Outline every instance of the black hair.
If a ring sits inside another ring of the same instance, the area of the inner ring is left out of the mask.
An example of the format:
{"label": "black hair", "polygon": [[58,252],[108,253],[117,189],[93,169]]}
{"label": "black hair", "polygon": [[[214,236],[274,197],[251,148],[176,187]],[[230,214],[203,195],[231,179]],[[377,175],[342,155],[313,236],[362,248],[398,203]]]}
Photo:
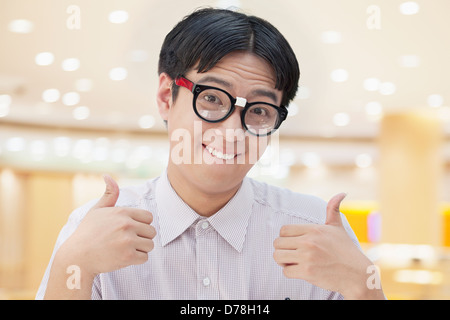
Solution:
{"label": "black hair", "polygon": [[[159,74],[165,72],[173,79],[184,75],[196,66],[199,73],[206,72],[212,68],[226,55],[235,51],[249,51],[264,59],[272,66],[276,76],[276,84],[275,88],[283,92],[282,105],[287,106],[295,97],[297,91],[300,74],[298,62],[292,48],[282,34],[270,23],[258,17],[247,15],[239,12],[223,9],[204,8],[193,12],[178,23],[166,37],[161,48],[158,69]],[[173,96],[175,101],[178,90],[178,86],[173,86]]]}

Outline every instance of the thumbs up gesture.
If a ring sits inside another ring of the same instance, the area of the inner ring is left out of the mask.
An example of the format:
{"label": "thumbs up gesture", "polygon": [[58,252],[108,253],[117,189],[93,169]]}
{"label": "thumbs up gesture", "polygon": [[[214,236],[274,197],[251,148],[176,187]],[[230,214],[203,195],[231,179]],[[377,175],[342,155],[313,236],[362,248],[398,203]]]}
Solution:
{"label": "thumbs up gesture", "polygon": [[378,298],[383,299],[384,295],[379,291],[370,290],[367,286],[368,268],[372,263],[359,249],[353,242],[345,230],[340,214],[339,207],[346,194],[342,193],[335,196],[328,202],[325,225],[308,224],[298,225],[286,225],[281,228],[280,235],[274,242],[274,259],[283,268],[283,272],[286,277],[306,280],[312,284],[327,290],[339,292],[347,299]]}
{"label": "thumbs up gesture", "polygon": [[154,227],[150,225],[153,218],[149,211],[135,208],[115,207],[119,194],[119,188],[116,182],[109,176],[104,176],[106,187],[105,193],[86,215],[71,237],[64,243],[64,250],[77,256],[77,264],[87,273],[96,274],[113,271],[131,265],[141,264],[147,261],[149,252],[153,249],[153,239],[156,234]]}

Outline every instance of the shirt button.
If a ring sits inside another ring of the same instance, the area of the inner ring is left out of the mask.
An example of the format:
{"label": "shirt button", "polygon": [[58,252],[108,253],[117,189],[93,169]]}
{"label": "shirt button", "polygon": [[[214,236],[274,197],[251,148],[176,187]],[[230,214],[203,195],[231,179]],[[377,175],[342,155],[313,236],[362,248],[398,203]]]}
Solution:
{"label": "shirt button", "polygon": [[202,281],[204,286],[209,286],[211,281],[209,281],[211,280],[207,277],[202,280],[204,281]]}
{"label": "shirt button", "polygon": [[201,226],[203,230],[204,228],[204,230],[207,229],[209,227],[209,223],[206,221],[204,222],[203,222]]}

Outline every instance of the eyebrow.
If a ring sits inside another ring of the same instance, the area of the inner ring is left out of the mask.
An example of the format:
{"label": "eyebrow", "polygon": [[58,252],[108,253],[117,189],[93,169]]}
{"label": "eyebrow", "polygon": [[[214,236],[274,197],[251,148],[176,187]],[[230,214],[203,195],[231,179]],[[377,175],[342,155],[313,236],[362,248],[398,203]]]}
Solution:
{"label": "eyebrow", "polygon": [[252,90],[252,94],[258,96],[262,96],[270,98],[274,103],[278,103],[276,94],[274,92],[266,90],[261,89],[257,89],[253,91]]}
{"label": "eyebrow", "polygon": [[[201,83],[210,82],[229,88],[233,88],[233,85],[229,82],[219,78],[212,76],[209,75],[202,78],[197,82]],[[256,89],[251,92],[253,96],[261,96],[269,98],[275,103],[278,103],[277,99],[277,95],[272,91],[261,89]]]}
{"label": "eyebrow", "polygon": [[226,81],[216,77],[212,76],[206,76],[202,78],[197,82],[202,83],[207,82],[211,82],[230,88],[234,87],[233,86],[232,84]]}

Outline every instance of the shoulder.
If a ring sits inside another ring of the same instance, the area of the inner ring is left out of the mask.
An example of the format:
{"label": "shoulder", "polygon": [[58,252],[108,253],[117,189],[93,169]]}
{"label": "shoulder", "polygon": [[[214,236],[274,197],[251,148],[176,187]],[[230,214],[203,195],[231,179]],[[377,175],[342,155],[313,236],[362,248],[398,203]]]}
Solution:
{"label": "shoulder", "polygon": [[[269,208],[272,214],[278,217],[276,220],[280,222],[285,225],[287,220],[289,224],[296,223],[305,223],[324,224],[326,220],[327,210],[327,202],[317,196],[299,193],[294,192],[288,189],[275,186],[262,182],[250,179],[251,185],[253,186],[255,202],[262,206]],[[345,229],[355,244],[360,248],[358,240],[345,216],[341,212],[341,218]]]}
{"label": "shoulder", "polygon": [[[116,207],[139,207],[143,199],[150,199],[154,198],[154,194],[155,188],[156,183],[159,178],[155,178],[146,181],[140,184],[120,187],[119,197],[116,203]],[[89,210],[98,202],[99,198],[95,198],[79,207],[74,210],[69,217],[69,222],[78,223],[82,220]]]}
{"label": "shoulder", "polygon": [[257,181],[249,178],[249,179],[254,191],[255,201],[261,205],[269,207],[274,211],[281,214],[299,218],[311,223],[321,224],[325,223],[327,202],[319,197],[313,195],[298,193],[288,189],[271,185],[264,182]]}

